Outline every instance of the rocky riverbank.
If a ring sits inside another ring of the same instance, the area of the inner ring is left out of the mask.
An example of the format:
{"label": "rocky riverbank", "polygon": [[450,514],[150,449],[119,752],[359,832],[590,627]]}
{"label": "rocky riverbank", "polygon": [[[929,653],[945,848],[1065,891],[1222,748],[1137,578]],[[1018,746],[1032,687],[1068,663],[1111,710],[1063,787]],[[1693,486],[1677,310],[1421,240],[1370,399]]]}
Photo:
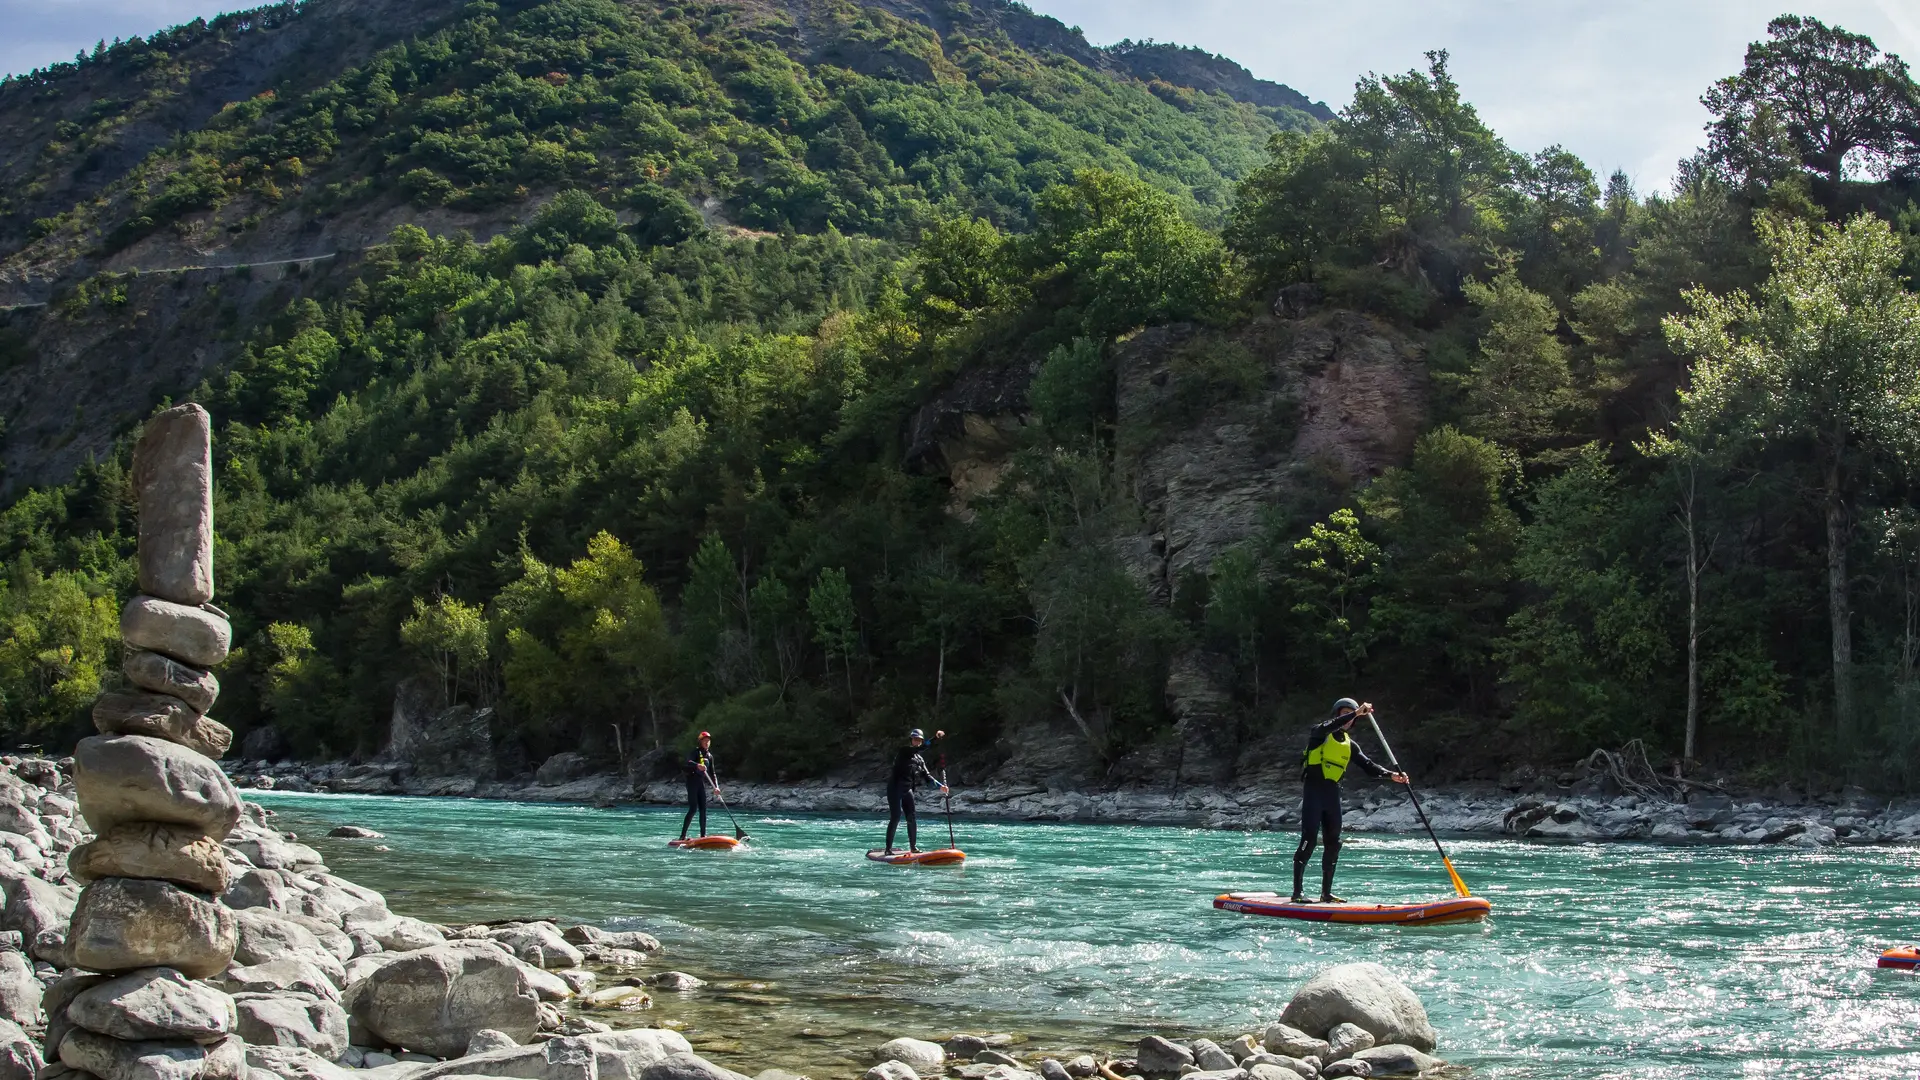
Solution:
{"label": "rocky riverbank", "polygon": [[[76,966],[68,927],[81,891],[73,863],[85,863],[91,835],[77,808],[71,761],[7,757],[0,767],[0,1080],[431,1080],[475,1076],[537,1080],[747,1080],[703,1057],[677,1031],[645,1025],[654,994],[701,993],[703,979],[668,967],[658,941],[643,933],[531,920],[454,927],[394,913],[382,895],[331,873],[317,849],[274,827],[272,811],[250,802],[217,849],[229,883],[219,896],[205,896],[235,927],[231,962],[197,982],[165,967],[96,973]],[[1282,1080],[1421,1073],[1441,1065],[1431,1054],[1439,1040],[1418,997],[1377,964],[1349,964],[1323,972],[1304,985],[1275,1023],[1217,1040],[1148,1037],[1129,1048],[1067,1052],[1027,1049],[1020,1034],[919,1033],[863,1050],[874,1063],[863,1080],[1172,1080]],[[134,1052],[100,1057],[98,1071],[74,1066],[105,1039]],[[380,834],[344,825],[334,836],[376,845]],[[767,1067],[755,1080],[801,1080],[797,1072]]]}
{"label": "rocky riverbank", "polygon": [[[1683,800],[1629,793],[1517,792],[1495,787],[1461,787],[1422,793],[1422,804],[1435,828],[1454,835],[1580,841],[1644,841],[1674,843],[1775,844],[1814,847],[1848,844],[1920,843],[1920,799],[1886,800],[1855,792],[1812,799],[1747,797],[1700,791]],[[1052,790],[1038,784],[957,787],[951,804],[955,815],[979,819],[1141,824],[1244,830],[1290,830],[1298,824],[1298,791],[1291,785],[1088,792]],[[669,805],[684,803],[684,788],[679,780],[634,781],[620,774],[581,774],[579,765],[561,754],[534,776],[511,782],[417,775],[405,763],[222,762],[239,786],[301,792],[470,797],[509,800],[578,802],[608,806],[626,803]],[[880,785],[827,780],[790,784],[727,783],[727,802],[736,810],[770,813],[810,812],[885,816],[885,793]],[[1398,787],[1357,785],[1348,794],[1345,827],[1354,832],[1409,832],[1420,828],[1411,803]]]}

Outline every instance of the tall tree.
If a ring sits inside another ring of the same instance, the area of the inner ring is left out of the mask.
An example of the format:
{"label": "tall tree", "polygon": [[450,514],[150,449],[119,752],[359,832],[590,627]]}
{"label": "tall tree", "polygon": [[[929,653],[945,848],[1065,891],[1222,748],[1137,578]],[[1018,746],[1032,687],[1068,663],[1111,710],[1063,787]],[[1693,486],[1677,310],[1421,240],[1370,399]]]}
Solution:
{"label": "tall tree", "polygon": [[1834,709],[1840,730],[1849,730],[1852,711],[1852,610],[1848,559],[1858,504],[1882,466],[1910,467],[1920,452],[1920,298],[1902,287],[1900,244],[1884,221],[1863,214],[1842,224],[1811,227],[1802,221],[1763,221],[1760,232],[1774,271],[1752,296],[1742,291],[1722,296],[1695,289],[1686,295],[1692,311],[1665,320],[1673,347],[1696,358],[1691,387],[1682,393],[1678,437],[1698,445],[1723,431],[1758,442],[1810,447],[1815,480],[1811,486],[1824,520]]}
{"label": "tall tree", "polygon": [[[1920,93],[1899,56],[1882,53],[1871,38],[1829,26],[1812,17],[1784,15],[1768,23],[1769,40],[1750,44],[1741,73],[1721,79],[1701,99],[1716,118],[1710,126],[1709,155],[1736,174],[1749,177],[1775,170],[1782,164],[1817,174],[1835,188],[1854,170],[1882,172],[1902,154],[1906,137],[1920,122]],[[1795,160],[1778,162],[1784,152]]]}

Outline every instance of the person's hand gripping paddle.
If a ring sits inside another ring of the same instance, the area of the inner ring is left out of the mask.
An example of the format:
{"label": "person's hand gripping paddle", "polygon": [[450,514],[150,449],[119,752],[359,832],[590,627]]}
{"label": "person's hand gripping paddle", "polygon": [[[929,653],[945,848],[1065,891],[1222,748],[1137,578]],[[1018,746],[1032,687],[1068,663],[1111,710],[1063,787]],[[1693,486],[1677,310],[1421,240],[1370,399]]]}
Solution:
{"label": "person's hand gripping paddle", "polygon": [[1386,739],[1369,704],[1362,708],[1388,760],[1389,767],[1396,773],[1407,788],[1417,815],[1441,857],[1456,893],[1461,897],[1471,896],[1470,890],[1455,869],[1426,816],[1410,781],[1405,778],[1405,772]]}

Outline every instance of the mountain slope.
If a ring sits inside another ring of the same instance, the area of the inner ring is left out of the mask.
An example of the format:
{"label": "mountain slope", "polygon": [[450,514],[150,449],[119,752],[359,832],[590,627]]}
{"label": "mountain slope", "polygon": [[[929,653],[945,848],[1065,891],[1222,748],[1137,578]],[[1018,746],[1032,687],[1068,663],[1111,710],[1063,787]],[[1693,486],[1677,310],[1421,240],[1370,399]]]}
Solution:
{"label": "mountain slope", "polygon": [[[0,442],[7,490],[61,481],[161,398],[179,395],[233,361],[241,332],[314,287],[313,264],[246,275],[180,268],[250,266],[319,256],[346,264],[403,222],[489,237],[525,219],[558,189],[584,188],[628,219],[658,220],[662,237],[686,227],[691,204],[712,224],[749,230],[910,238],[939,214],[972,214],[1018,230],[1032,221],[1034,194],[1090,166],[1139,177],[1176,196],[1196,219],[1218,221],[1233,182],[1254,167],[1274,130],[1309,125],[1323,111],[1290,107],[1297,95],[1216,60],[1154,66],[1152,82],[1135,77],[1141,50],[1104,50],[1015,4],[911,0],[865,5],[836,0],[670,4],[639,0],[479,1],[448,14],[433,5],[316,0],[201,33],[177,51],[122,45],[75,69],[0,89],[0,123],[29,127],[27,116],[84,113],[140,84],[156,56],[204,75],[165,105],[131,107],[128,121],[84,136],[106,148],[89,171],[63,171],[70,152],[15,155],[8,175],[24,193],[0,234],[36,239],[0,248],[0,305],[53,303],[16,312],[0,335],[0,390],[12,404]],[[110,166],[154,140],[146,128],[193,112],[227,90],[248,91],[105,183]],[[320,82],[317,65],[363,56],[380,32],[436,25]],[[43,213],[57,195],[75,200],[59,213]],[[1184,70],[1210,86],[1175,86]]]}

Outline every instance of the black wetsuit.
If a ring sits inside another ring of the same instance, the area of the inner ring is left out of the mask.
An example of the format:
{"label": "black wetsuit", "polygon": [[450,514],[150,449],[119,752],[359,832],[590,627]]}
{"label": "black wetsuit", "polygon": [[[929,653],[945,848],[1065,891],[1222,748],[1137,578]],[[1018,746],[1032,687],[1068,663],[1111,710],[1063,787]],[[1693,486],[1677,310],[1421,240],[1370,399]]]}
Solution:
{"label": "black wetsuit", "polygon": [[[1294,896],[1302,895],[1305,871],[1318,840],[1324,840],[1322,859],[1323,895],[1331,895],[1341,841],[1340,837],[1342,813],[1340,783],[1326,778],[1320,765],[1303,765],[1303,798],[1300,842],[1294,857]],[[1311,753],[1351,719],[1351,715],[1335,717],[1316,725],[1309,733],[1305,753]],[[1378,779],[1390,776],[1392,771],[1375,762],[1366,755],[1356,740],[1352,740],[1352,753],[1348,768],[1360,767]]]}
{"label": "black wetsuit", "polygon": [[[683,762],[689,808],[683,822],[681,838],[685,839],[696,814],[699,818],[700,836],[707,836],[707,794],[713,783],[716,767],[711,751],[696,746]],[[700,771],[703,765],[706,772]]]}
{"label": "black wetsuit", "polygon": [[897,828],[903,817],[906,821],[910,850],[917,850],[917,832],[916,809],[913,789],[922,777],[932,786],[939,786],[940,782],[930,771],[919,749],[909,745],[901,749],[894,763],[887,790],[890,817],[886,836],[886,851],[892,851]]}

